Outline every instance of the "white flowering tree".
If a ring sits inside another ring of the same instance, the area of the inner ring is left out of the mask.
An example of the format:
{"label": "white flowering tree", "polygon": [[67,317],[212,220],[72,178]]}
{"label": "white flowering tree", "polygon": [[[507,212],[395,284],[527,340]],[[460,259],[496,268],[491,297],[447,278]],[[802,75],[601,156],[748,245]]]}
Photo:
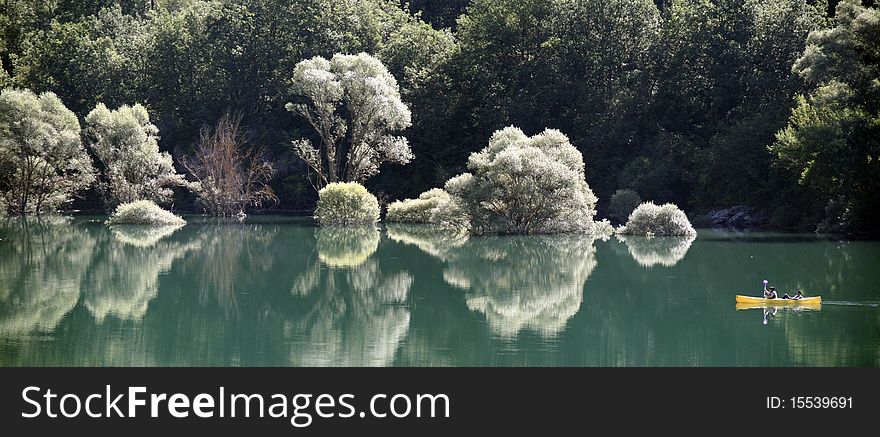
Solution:
{"label": "white flowering tree", "polygon": [[173,194],[172,187],[185,185],[185,178],[175,171],[171,155],[166,152],[160,152],[158,144],[158,128],[151,123],[146,108],[139,104],[132,106],[124,105],[115,110],[110,110],[104,104],[100,103],[86,116],[87,134],[91,141],[89,146],[103,166],[103,172],[98,186],[108,204],[113,205],[141,200],[148,200],[159,203],[169,202]]}
{"label": "white flowering tree", "polygon": [[585,167],[582,155],[559,130],[548,129],[531,138],[514,126],[494,132],[486,148],[471,155],[468,162],[469,172],[451,179],[447,182],[445,188],[457,201],[469,218],[471,231],[477,233],[534,234],[538,233],[587,232],[593,231],[596,199],[585,179]]}
{"label": "white flowering tree", "polygon": [[314,130],[320,140],[318,145],[303,137],[292,142],[295,154],[307,163],[312,181],[316,189],[335,182],[361,182],[378,173],[381,165],[386,162],[404,164],[412,160],[413,154],[406,138],[393,134],[411,126],[411,112],[401,99],[397,82],[380,60],[366,53],[354,55],[336,54],[329,60],[319,56],[299,62],[294,69],[291,91],[296,100],[287,104],[285,109],[304,118]]}
{"label": "white flowering tree", "polygon": [[94,182],[95,174],[91,159],[82,144],[80,136],[80,125],[75,114],[67,108],[55,94],[49,92],[38,95],[28,90],[5,89],[0,94],[0,192],[9,211],[16,214],[22,214],[51,212],[68,202],[79,192],[86,189]]}

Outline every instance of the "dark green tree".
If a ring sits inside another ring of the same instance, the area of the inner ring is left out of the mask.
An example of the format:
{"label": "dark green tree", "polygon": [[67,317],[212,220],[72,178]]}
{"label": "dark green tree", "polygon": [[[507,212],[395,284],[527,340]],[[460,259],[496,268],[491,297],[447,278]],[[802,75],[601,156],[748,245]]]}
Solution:
{"label": "dark green tree", "polygon": [[806,35],[821,25],[821,10],[805,1],[675,0],[665,2],[664,17],[660,39],[652,48],[652,90],[642,135],[643,147],[620,172],[620,185],[632,187],[648,198],[663,202],[671,201],[696,211],[739,204],[766,207],[777,204],[779,199],[775,194],[793,181],[774,174],[772,167],[773,157],[764,147],[772,141],[774,132],[784,125],[792,96],[804,87],[803,81],[790,72],[790,66],[803,50]]}
{"label": "dark green tree", "polygon": [[810,33],[805,50],[792,69],[815,87],[807,94],[798,96],[787,126],[778,132],[776,141],[770,148],[783,164],[797,172],[801,184],[814,188],[825,205],[825,216],[820,229],[858,233],[877,233],[873,221],[880,209],[880,13],[876,8],[862,7],[858,1],[840,1],[837,7],[832,28]]}

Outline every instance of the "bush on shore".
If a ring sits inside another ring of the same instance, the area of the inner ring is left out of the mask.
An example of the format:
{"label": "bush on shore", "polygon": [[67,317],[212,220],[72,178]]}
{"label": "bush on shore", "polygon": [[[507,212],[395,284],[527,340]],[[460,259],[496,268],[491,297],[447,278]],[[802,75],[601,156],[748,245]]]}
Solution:
{"label": "bush on shore", "polygon": [[379,207],[377,198],[359,183],[353,182],[330,183],[319,191],[319,198],[315,212],[315,219],[323,226],[367,225],[376,223],[379,219]]}
{"label": "bush on shore", "polygon": [[630,215],[625,226],[618,229],[618,233],[625,235],[660,236],[695,236],[696,232],[684,212],[676,205],[669,203],[657,205],[652,202],[645,202],[638,206]]}
{"label": "bush on shore", "polygon": [[127,224],[157,226],[180,225],[186,224],[184,219],[160,207],[153,202],[148,200],[141,200],[133,202],[120,204],[108,220],[108,224],[114,225]]}
{"label": "bush on shore", "polygon": [[435,188],[421,194],[417,199],[407,199],[400,201],[396,201],[388,205],[385,221],[393,223],[426,224],[437,224],[440,220],[438,213],[440,209],[445,204],[451,201],[451,196],[444,190],[440,188]]}

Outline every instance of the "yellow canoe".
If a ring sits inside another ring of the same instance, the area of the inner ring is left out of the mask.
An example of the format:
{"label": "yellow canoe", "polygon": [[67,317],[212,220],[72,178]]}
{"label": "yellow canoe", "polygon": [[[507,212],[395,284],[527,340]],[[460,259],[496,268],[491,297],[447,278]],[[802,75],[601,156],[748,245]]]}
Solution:
{"label": "yellow canoe", "polygon": [[816,311],[821,311],[822,307],[822,303],[810,303],[797,305],[785,304],[778,304],[770,303],[766,304],[762,303],[736,303],[735,308],[738,310],[765,309],[769,309],[771,308],[776,309],[780,308],[786,310],[790,309],[797,311],[803,310]]}
{"label": "yellow canoe", "polygon": [[756,297],[740,295],[736,295],[736,303],[775,306],[779,306],[783,305],[787,306],[792,305],[820,305],[822,301],[821,296],[805,297],[801,299],[786,299],[780,298],[772,299],[768,299],[761,297]]}

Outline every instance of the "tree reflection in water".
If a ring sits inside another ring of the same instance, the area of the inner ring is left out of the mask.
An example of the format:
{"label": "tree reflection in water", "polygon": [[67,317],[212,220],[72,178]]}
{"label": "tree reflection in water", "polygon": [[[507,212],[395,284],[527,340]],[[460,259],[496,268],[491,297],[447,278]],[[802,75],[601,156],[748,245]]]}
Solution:
{"label": "tree reflection in water", "polygon": [[437,228],[410,226],[388,226],[389,238],[402,243],[412,244],[447,263],[442,276],[448,284],[467,291],[465,298],[468,308],[484,314],[492,331],[500,337],[514,337],[522,330],[534,331],[545,337],[557,335],[581,307],[586,280],[596,266],[594,238],[584,235],[465,237],[451,231]]}
{"label": "tree reflection in water", "polygon": [[617,239],[626,244],[629,253],[638,264],[644,267],[652,267],[656,265],[661,265],[667,267],[671,267],[675,265],[684,258],[696,237],[697,236],[681,237],[656,237],[626,236],[618,235]]}
{"label": "tree reflection in water", "polygon": [[466,299],[469,308],[485,314],[491,329],[498,335],[504,337],[515,337],[519,331],[526,329],[537,332],[544,336],[554,336],[564,328],[568,320],[578,312],[583,300],[584,284],[596,265],[594,239],[586,236],[531,236],[527,237],[495,237],[472,239],[473,246],[460,249],[461,256],[457,257],[444,272],[444,277],[451,285],[468,284]]}
{"label": "tree reflection in water", "polygon": [[295,280],[291,293],[312,303],[305,316],[290,321],[285,325],[286,337],[293,338],[290,356],[291,364],[299,366],[387,366],[392,363],[399,346],[406,336],[409,328],[410,312],[406,306],[413,279],[407,271],[385,272],[376,259],[371,258],[379,243],[379,230],[374,228],[324,228],[316,231],[316,250],[318,260],[312,259],[307,271]]}
{"label": "tree reflection in water", "polygon": [[380,238],[379,230],[371,226],[361,227],[320,227],[316,232],[318,257],[323,263],[332,268],[354,267],[363,263],[377,250]]}
{"label": "tree reflection in water", "polygon": [[126,320],[142,320],[147,311],[150,301],[158,296],[158,284],[160,275],[169,271],[173,263],[189,252],[199,247],[197,242],[182,243],[166,239],[180,227],[126,226],[113,226],[110,233],[102,232],[97,234],[98,242],[93,264],[90,268],[86,277],[87,290],[84,294],[84,305],[100,324],[108,316]]}
{"label": "tree reflection in water", "polygon": [[460,230],[443,227],[427,225],[388,224],[386,228],[387,235],[390,240],[400,243],[414,245],[424,252],[443,261],[447,261],[450,257],[450,253],[455,249],[459,248],[467,242],[469,238],[468,233]]}
{"label": "tree reflection in water", "polygon": [[169,236],[179,229],[184,225],[154,226],[132,225],[112,225],[110,229],[115,239],[120,242],[136,247],[147,248],[151,247],[164,238]]}
{"label": "tree reflection in water", "polygon": [[206,225],[202,227],[196,239],[199,249],[184,262],[183,271],[195,278],[199,294],[199,301],[203,305],[213,301],[229,316],[239,313],[238,294],[246,291],[241,288],[259,283],[273,266],[275,261],[273,253],[269,248],[278,232],[277,225],[241,224],[231,222]]}
{"label": "tree reflection in water", "polygon": [[72,225],[69,219],[58,217],[20,217],[0,224],[0,244],[6,246],[0,253],[0,299],[0,334],[11,337],[33,333],[51,333],[67,313],[71,311],[79,300],[81,289],[81,280],[89,266],[96,243],[94,238],[83,227]]}

